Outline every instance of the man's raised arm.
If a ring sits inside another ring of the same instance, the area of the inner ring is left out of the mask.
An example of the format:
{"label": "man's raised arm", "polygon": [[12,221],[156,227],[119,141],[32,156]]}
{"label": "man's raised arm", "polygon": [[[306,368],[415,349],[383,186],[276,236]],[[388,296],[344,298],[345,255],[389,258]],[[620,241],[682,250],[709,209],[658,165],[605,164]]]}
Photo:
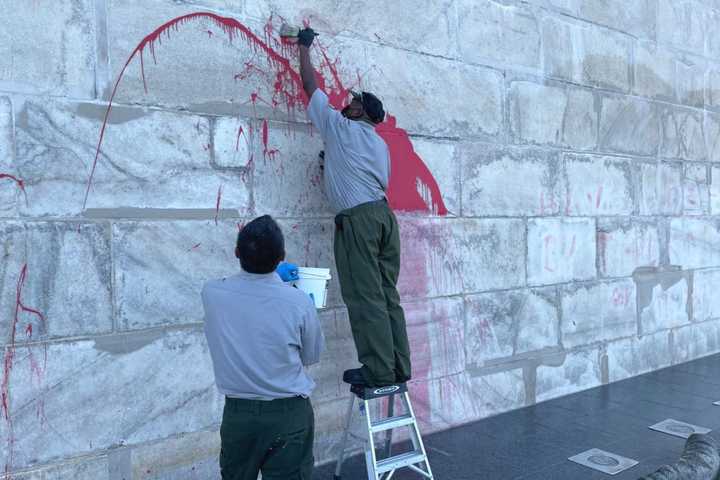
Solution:
{"label": "man's raised arm", "polygon": [[304,90],[309,100],[317,88],[314,69],[311,62],[309,50],[316,34],[311,28],[306,28],[299,31],[298,37],[300,66],[300,73]]}

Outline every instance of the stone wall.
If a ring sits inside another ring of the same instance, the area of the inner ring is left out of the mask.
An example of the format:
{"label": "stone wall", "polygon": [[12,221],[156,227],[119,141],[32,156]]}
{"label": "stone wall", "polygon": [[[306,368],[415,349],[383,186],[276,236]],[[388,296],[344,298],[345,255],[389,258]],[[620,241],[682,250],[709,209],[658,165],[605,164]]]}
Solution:
{"label": "stone wall", "polygon": [[[295,64],[295,54],[274,42],[281,16],[298,25],[306,19],[321,33],[315,59],[330,86],[358,86],[379,94],[420,159],[408,173],[406,156],[393,157],[395,179],[415,187],[426,207],[408,208],[398,192],[390,192],[400,218],[403,244],[401,286],[414,360],[413,401],[427,433],[720,351],[720,301],[713,293],[720,283],[720,43],[713,33],[720,24],[719,0],[463,0],[372,2],[272,0],[0,0],[0,248],[0,328],[4,345],[0,458],[8,477],[26,479],[163,479],[216,477],[222,399],[216,392],[203,333],[199,291],[203,282],[238,270],[232,247],[239,225],[265,212],[279,218],[287,237],[289,260],[308,266],[332,266],[332,215],[323,196],[317,154],[323,144],[306,122],[303,107],[276,86],[278,65],[245,36],[204,16],[176,24],[131,56],[144,37],[169,20],[198,10],[234,18]],[[329,349],[312,372],[319,384],[313,398],[317,420],[316,459],[330,460],[339,437],[349,391],[340,382],[342,370],[356,365],[346,312],[334,279],[327,310],[320,313]],[[106,124],[102,126],[111,93],[129,57]]]}

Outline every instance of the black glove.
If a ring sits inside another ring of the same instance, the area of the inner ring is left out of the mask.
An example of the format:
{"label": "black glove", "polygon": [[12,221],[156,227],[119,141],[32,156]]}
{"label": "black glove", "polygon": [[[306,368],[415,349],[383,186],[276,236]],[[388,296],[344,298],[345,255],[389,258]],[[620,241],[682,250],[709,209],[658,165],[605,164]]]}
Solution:
{"label": "black glove", "polygon": [[305,28],[300,30],[298,34],[298,42],[299,44],[309,48],[312,44],[317,33],[313,29],[309,28]]}

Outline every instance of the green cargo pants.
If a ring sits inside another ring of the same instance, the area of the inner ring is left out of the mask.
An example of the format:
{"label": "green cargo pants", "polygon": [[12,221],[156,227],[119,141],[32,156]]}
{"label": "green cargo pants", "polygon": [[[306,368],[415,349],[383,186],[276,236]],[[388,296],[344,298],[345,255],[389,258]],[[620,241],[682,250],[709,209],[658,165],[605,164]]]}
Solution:
{"label": "green cargo pants", "polygon": [[404,315],[396,285],[400,268],[400,240],[398,224],[394,214],[385,200],[366,203],[340,212],[335,219],[336,226],[334,252],[343,299],[348,309],[351,328],[365,380],[370,385],[385,385],[409,379],[411,375],[410,351]]}
{"label": "green cargo pants", "polygon": [[221,476],[223,480],[256,480],[260,471],[264,480],[311,480],[313,465],[314,414],[309,398],[294,397],[267,401],[226,398],[220,432],[221,440],[220,462]]}

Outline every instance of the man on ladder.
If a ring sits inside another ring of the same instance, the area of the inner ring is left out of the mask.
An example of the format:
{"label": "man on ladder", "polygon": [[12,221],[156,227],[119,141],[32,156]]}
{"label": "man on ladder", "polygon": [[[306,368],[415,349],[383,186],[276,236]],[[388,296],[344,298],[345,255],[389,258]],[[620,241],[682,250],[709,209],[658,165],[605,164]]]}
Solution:
{"label": "man on ladder", "polygon": [[[308,116],[324,140],[324,182],[326,194],[336,214],[334,250],[342,296],[348,310],[352,333],[362,368],[345,370],[342,380],[352,385],[351,391],[359,398],[360,408],[366,419],[366,463],[369,479],[390,478],[397,468],[408,467],[428,478],[433,478],[405,384],[411,377],[410,351],[404,314],[397,289],[400,261],[400,239],[397,219],[388,204],[385,192],[389,183],[390,163],[388,146],[374,129],[386,117],[382,103],[374,94],[351,92],[352,100],[340,113],[331,107],[326,93],[317,87],[309,50],[316,35],[312,29],[306,28],[298,32],[300,71],[304,89],[309,99]],[[409,427],[414,451],[389,457],[392,428]],[[369,399],[388,398],[388,418],[374,421],[370,418]],[[355,401],[353,394],[335,475],[339,478]],[[386,458],[379,461],[376,457],[373,434],[387,431]],[[403,415],[393,416],[394,394],[400,395],[404,408]]]}
{"label": "man on ladder", "polygon": [[300,72],[304,89],[309,99],[308,116],[324,140],[324,182],[326,194],[334,211],[336,227],[334,243],[335,257],[343,299],[347,307],[353,336],[362,368],[344,371],[343,379],[346,383],[373,386],[385,386],[408,381],[411,376],[410,354],[404,314],[396,286],[400,267],[400,239],[397,221],[387,202],[385,191],[389,182],[390,168],[389,150],[385,142],[375,131],[375,126],[384,120],[385,113],[381,101],[370,92],[354,93],[352,101],[340,112],[330,107],[327,95],[317,87],[309,50],[315,36],[313,29],[305,28],[298,33]]}

